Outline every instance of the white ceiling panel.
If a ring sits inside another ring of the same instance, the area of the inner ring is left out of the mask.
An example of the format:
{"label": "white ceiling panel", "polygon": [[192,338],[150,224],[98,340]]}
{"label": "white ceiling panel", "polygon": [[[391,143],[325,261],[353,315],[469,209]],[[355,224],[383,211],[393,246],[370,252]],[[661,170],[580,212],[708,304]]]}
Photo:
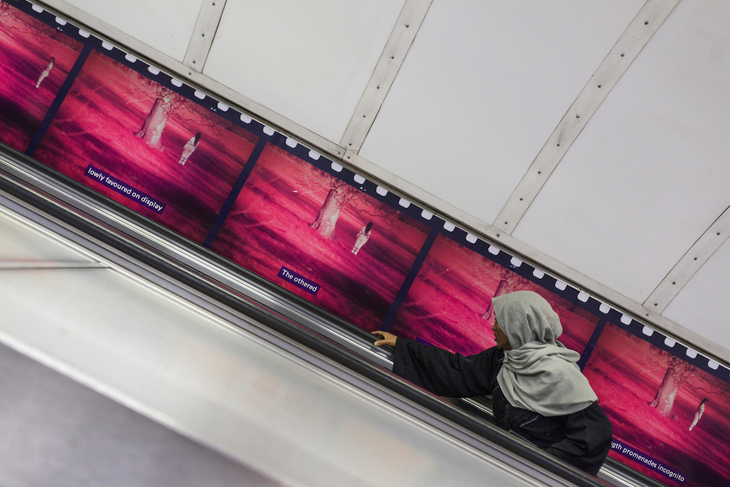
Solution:
{"label": "white ceiling panel", "polygon": [[642,303],[695,241],[730,204],[727,187],[730,178],[728,120],[730,93],[727,88],[730,77],[730,32],[727,28],[730,4],[724,0],[684,0],[667,19],[594,116],[568,152],[515,231],[514,236],[638,302]]}
{"label": "white ceiling panel", "polygon": [[404,4],[404,0],[322,0],[315,2],[298,2],[291,0],[260,1],[228,1],[204,70],[205,74],[331,141],[339,142],[350,120]]}
{"label": "white ceiling panel", "polygon": [[12,263],[36,263],[43,262],[86,263],[93,262],[90,258],[68,247],[57,240],[14,219],[0,213],[0,267],[6,267]]}
{"label": "white ceiling panel", "polygon": [[726,242],[688,283],[663,312],[664,316],[689,328],[726,349],[730,351],[730,307],[728,279],[730,272],[730,240]]}
{"label": "white ceiling panel", "polygon": [[122,1],[108,0],[64,0],[67,4],[82,10],[113,27],[118,29],[142,42],[179,61],[183,61],[203,0],[126,0]]}
{"label": "white ceiling panel", "polygon": [[494,220],[527,169],[568,108],[642,6],[641,0],[583,2],[579,0],[544,2],[535,0],[495,1],[435,0],[366,140],[360,155],[463,210],[489,223]]}

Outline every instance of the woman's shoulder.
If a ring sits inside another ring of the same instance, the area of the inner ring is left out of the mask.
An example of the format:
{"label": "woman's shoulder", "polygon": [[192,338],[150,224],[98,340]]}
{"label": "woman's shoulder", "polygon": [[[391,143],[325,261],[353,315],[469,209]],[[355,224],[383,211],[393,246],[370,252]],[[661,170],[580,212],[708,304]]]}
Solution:
{"label": "woman's shoulder", "polygon": [[497,360],[501,362],[504,360],[504,349],[501,348],[495,345],[495,346],[489,348],[480,353],[494,360]]}

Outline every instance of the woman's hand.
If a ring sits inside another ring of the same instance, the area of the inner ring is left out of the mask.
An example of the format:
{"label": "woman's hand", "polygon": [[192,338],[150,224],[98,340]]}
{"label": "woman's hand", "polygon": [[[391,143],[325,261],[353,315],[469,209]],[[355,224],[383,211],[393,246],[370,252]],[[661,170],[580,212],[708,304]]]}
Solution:
{"label": "woman's hand", "polygon": [[381,339],[373,343],[375,346],[379,346],[388,345],[395,347],[396,342],[397,338],[396,336],[387,332],[381,331],[373,331],[372,334],[381,338]]}

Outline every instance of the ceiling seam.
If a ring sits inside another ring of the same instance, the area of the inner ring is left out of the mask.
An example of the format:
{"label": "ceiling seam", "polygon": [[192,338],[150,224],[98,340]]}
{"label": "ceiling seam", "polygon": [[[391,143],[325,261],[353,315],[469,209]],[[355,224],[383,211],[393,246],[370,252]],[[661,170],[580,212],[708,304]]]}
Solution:
{"label": "ceiling seam", "polygon": [[387,41],[380,57],[366,86],[339,144],[348,151],[357,154],[361,148],[409,51],[430,7],[432,0],[406,0],[405,4]]}
{"label": "ceiling seam", "polygon": [[718,249],[723,245],[730,235],[730,207],[728,207],[708,228],[680,259],[644,302],[644,306],[661,314],[692,278],[707,262]]}
{"label": "ceiling seam", "polygon": [[213,41],[222,18],[225,6],[227,0],[204,0],[198,16],[184,57],[183,64],[194,70],[202,73],[209,54],[212,48]]}
{"label": "ceiling seam", "polygon": [[493,223],[494,227],[511,235],[545,184],[583,129],[644,47],[681,0],[648,0],[629,25],[567,111],[528,169]]}

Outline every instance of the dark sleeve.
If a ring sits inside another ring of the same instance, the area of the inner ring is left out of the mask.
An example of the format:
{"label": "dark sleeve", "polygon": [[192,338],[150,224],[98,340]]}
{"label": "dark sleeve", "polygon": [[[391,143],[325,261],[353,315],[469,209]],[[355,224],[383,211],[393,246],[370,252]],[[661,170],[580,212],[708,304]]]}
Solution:
{"label": "dark sleeve", "polygon": [[502,351],[496,347],[491,348],[479,354],[466,357],[408,339],[398,338],[396,342],[393,372],[402,377],[438,395],[449,397],[470,397],[493,394],[490,385],[494,376],[498,373],[501,363]]}
{"label": "dark sleeve", "polygon": [[544,449],[549,453],[595,476],[598,472],[610,449],[612,438],[612,425],[598,404],[596,401],[583,410],[567,416],[564,433],[564,438]]}

